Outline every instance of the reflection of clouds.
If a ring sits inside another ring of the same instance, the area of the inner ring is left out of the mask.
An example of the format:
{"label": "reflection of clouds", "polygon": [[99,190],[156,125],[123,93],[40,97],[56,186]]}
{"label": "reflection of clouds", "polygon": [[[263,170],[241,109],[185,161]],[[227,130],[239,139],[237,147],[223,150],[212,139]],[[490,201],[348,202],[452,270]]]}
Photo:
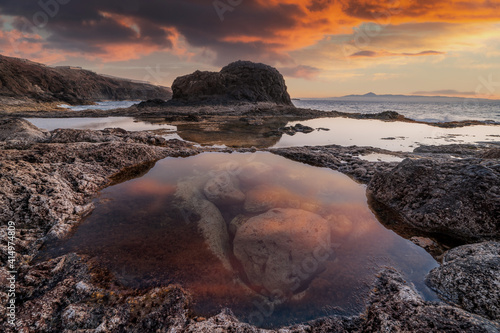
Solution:
{"label": "reflection of clouds", "polygon": [[[273,148],[279,148],[299,146],[310,146],[336,144],[343,146],[368,146],[395,151],[411,151],[420,144],[425,145],[445,145],[451,142],[474,143],[491,140],[491,135],[500,135],[500,126],[493,126],[483,125],[454,128],[441,128],[424,124],[418,124],[399,122],[387,122],[376,120],[366,120],[342,118],[324,118],[299,122],[303,124],[314,128],[322,127],[330,129],[330,131],[315,131],[308,134],[298,133],[293,136],[283,136]],[[400,138],[404,136],[405,140],[381,140],[388,137]],[[286,126],[293,126],[296,122],[292,122]]]}
{"label": "reflection of clouds", "polygon": [[107,117],[103,118],[25,118],[34,125],[40,128],[46,129],[50,131],[60,128],[63,129],[79,129],[102,130],[106,128],[121,128],[128,131],[139,131],[163,129],[172,130],[176,130],[175,126],[163,124],[152,124],[135,120],[131,117]]}

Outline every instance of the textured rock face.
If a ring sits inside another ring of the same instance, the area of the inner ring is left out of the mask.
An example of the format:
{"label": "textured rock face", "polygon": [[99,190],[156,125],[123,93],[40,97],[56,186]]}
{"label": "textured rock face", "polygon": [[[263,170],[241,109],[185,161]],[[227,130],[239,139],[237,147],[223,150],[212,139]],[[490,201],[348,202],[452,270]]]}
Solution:
{"label": "textured rock face", "polygon": [[37,142],[45,140],[49,137],[49,133],[47,131],[40,129],[33,125],[29,122],[23,119],[17,118],[8,118],[4,119],[0,119],[0,141],[18,140],[22,141],[31,142]]}
{"label": "textured rock face", "polygon": [[274,68],[263,64],[246,61],[237,61],[226,66],[219,72],[205,72],[197,71],[191,74],[177,78],[172,85],[173,96],[172,103],[187,104],[228,104],[264,102],[274,103],[280,105],[293,105],[291,101],[282,75]]}
{"label": "textured rock face", "polygon": [[443,304],[425,302],[412,287],[406,283],[401,274],[391,269],[387,269],[381,273],[370,296],[370,304],[366,313],[365,321],[362,326],[361,332],[499,332],[499,325],[482,317],[471,314],[458,308]]}
{"label": "textured rock face", "polygon": [[90,71],[65,68],[53,68],[20,59],[0,56],[0,96],[14,97],[23,99],[28,97],[35,101],[52,102],[59,101],[72,104],[83,104],[103,100],[135,100],[140,99],[144,100],[158,98],[168,99],[171,95],[170,89],[142,83],[136,83],[128,80],[102,76]]}
{"label": "textured rock face", "polygon": [[486,243],[472,244],[458,247],[448,251],[445,255],[441,266],[432,270],[429,274],[426,281],[429,286],[441,295],[448,301],[452,302],[471,312],[485,316],[494,320],[500,320],[500,243],[496,242],[484,242]]}
{"label": "textured rock face", "polygon": [[302,281],[296,272],[312,260],[318,260],[314,257],[329,251],[328,236],[330,231],[328,222],[318,215],[306,211],[294,209],[273,209],[264,214],[251,218],[238,229],[234,241],[234,254],[241,262],[248,278],[253,286],[263,288],[271,293],[278,293],[282,295],[289,295],[299,291],[300,286],[308,281]]}
{"label": "textured rock face", "polygon": [[444,234],[450,237],[464,241],[472,241],[498,239],[500,235],[500,226],[499,222],[500,210],[500,165],[494,161],[487,161],[474,160],[451,162],[439,162],[428,160],[413,160],[407,159],[392,170],[388,172],[376,174],[368,186],[368,195],[378,203],[400,214],[404,223],[411,227],[427,232]]}

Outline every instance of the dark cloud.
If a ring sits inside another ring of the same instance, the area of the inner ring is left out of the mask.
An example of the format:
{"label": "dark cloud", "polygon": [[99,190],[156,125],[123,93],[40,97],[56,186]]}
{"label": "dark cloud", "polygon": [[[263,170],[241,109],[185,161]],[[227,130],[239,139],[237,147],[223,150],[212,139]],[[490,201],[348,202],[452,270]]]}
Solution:
{"label": "dark cloud", "polygon": [[[264,41],[273,36],[279,31],[287,29],[297,24],[296,19],[302,12],[299,6],[283,4],[270,7],[265,7],[250,1],[244,1],[232,10],[224,13],[224,21],[221,21],[211,1],[203,0],[179,0],[157,1],[125,0],[46,0],[37,1],[26,0],[1,0],[0,5],[0,14],[16,17],[14,28],[24,32],[29,32],[33,26],[45,30],[47,48],[51,48],[88,53],[95,53],[102,50],[103,45],[122,44],[144,44],[155,45],[162,49],[172,47],[170,28],[175,28],[186,40],[191,45],[197,47],[207,47],[217,54],[216,64],[222,64],[229,60],[251,56],[256,60],[272,59],[276,61],[288,60],[274,50],[285,45],[272,45]],[[261,42],[237,42],[240,36],[253,36]],[[134,21],[134,26],[128,26],[120,21],[120,17]],[[69,2],[63,5],[58,2]],[[136,30],[140,31],[139,38]]]}

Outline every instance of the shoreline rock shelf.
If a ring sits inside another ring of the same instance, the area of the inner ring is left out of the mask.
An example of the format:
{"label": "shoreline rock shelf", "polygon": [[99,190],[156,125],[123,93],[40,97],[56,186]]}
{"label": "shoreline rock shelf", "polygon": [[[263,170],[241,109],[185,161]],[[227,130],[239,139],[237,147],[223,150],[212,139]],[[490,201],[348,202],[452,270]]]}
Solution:
{"label": "shoreline rock shelf", "polygon": [[[5,312],[0,313],[0,325],[6,333],[25,329],[40,332],[60,331],[64,329],[96,329],[113,332],[123,330],[145,332],[152,330],[184,332],[245,330],[249,332],[263,332],[256,327],[238,322],[228,311],[208,319],[194,317],[189,312],[188,292],[174,286],[135,291],[119,286],[112,276],[87,257],[69,254],[50,261],[34,261],[40,247],[46,240],[64,238],[92,208],[91,200],[104,186],[145,173],[159,159],[169,156],[188,156],[215,150],[196,148],[184,142],[166,139],[144,132],[133,133],[115,129],[96,131],[59,130],[49,133],[35,128],[26,122],[18,119],[1,121],[0,126],[0,189],[2,231],[7,221],[16,221],[19,235],[16,260],[18,264],[18,309],[16,327],[11,327],[5,320]],[[346,172],[355,178],[369,184],[370,195],[403,215],[410,227],[425,231],[432,230],[468,243],[484,240],[494,241],[454,248],[445,254],[443,264],[429,274],[428,283],[446,299],[461,307],[424,301],[398,272],[388,269],[379,274],[366,311],[362,316],[347,317],[332,316],[287,328],[291,332],[355,331],[366,332],[389,330],[417,331],[465,330],[469,332],[499,332],[497,303],[499,291],[495,284],[498,277],[498,191],[499,185],[498,154],[492,150],[462,150],[466,160],[451,162],[435,148],[430,152],[408,154],[417,157],[426,156],[426,160],[406,160],[400,164],[388,163],[353,162],[357,158],[346,154],[363,148],[330,147],[319,150],[308,148],[275,150],[281,155]],[[5,256],[1,256],[0,280],[6,279]],[[349,159],[350,169],[342,169],[344,157]],[[2,283],[0,298],[5,300],[6,284]],[[471,279],[463,290],[460,278]],[[3,238],[0,249],[4,255],[7,251]],[[235,194],[235,200],[243,199]],[[231,149],[217,151],[237,151]]]}

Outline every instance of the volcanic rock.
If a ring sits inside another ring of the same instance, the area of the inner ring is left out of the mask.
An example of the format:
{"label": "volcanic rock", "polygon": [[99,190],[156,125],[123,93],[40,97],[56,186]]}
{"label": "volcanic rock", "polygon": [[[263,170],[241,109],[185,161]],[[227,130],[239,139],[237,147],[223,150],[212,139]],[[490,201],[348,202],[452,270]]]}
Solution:
{"label": "volcanic rock", "polygon": [[142,100],[159,98],[168,99],[171,95],[170,89],[145,83],[140,83],[129,80],[99,75],[93,72],[79,68],[63,67],[50,67],[24,59],[13,58],[0,55],[0,96],[23,99],[27,97],[36,102],[62,102],[72,104],[87,104],[104,100]]}
{"label": "volcanic rock", "polygon": [[406,159],[392,170],[376,174],[370,183],[367,192],[377,210],[384,207],[395,212],[400,215],[402,224],[421,231],[445,235],[451,238],[469,242],[496,239],[500,238],[500,226],[499,222],[500,210],[500,165],[492,161],[468,160],[445,162],[421,159],[417,160]]}
{"label": "volcanic rock", "polygon": [[447,301],[453,302],[468,311],[496,320],[500,320],[500,243],[496,242],[487,242],[483,243],[466,245],[455,248],[447,252],[443,259],[443,264],[430,272],[425,282]]}
{"label": "volcanic rock", "polygon": [[208,105],[268,102],[279,105],[284,105],[293,106],[285,84],[283,76],[274,68],[264,64],[245,61],[237,61],[226,66],[219,72],[207,72],[197,71],[191,74],[176,78],[172,85],[173,97],[169,104]]}

